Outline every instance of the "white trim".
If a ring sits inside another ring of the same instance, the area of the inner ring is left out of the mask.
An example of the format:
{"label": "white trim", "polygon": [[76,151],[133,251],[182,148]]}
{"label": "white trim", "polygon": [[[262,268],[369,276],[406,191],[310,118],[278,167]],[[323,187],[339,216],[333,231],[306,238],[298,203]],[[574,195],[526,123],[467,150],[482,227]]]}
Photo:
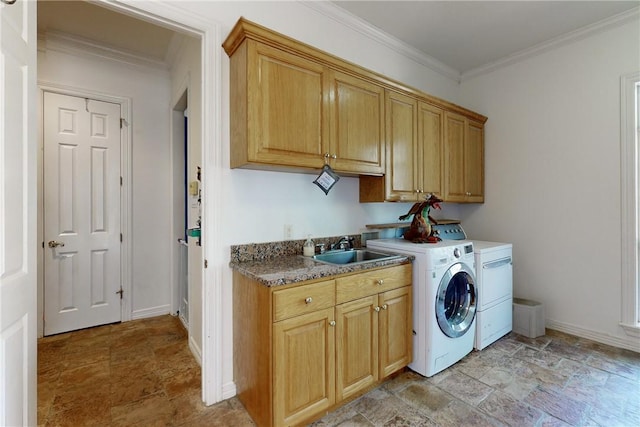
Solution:
{"label": "white trim", "polygon": [[[132,99],[103,93],[88,89],[74,87],[40,80],[38,83],[41,109],[42,109],[44,92],[49,92],[78,97],[88,98],[120,105],[121,118],[124,118],[125,124],[121,129],[121,142],[120,175],[124,178],[120,193],[120,223],[123,236],[121,247],[120,264],[121,284],[123,292],[123,298],[121,304],[121,321],[127,321],[132,319],[132,262],[131,258],[132,238],[132,193],[131,178],[132,174],[131,115],[131,107]],[[40,130],[40,158],[39,167],[44,168],[42,122],[45,117],[41,116],[39,124]],[[43,180],[38,180],[41,208],[44,209],[44,203]],[[44,295],[44,275],[38,274],[38,287],[40,295]],[[38,232],[38,242],[44,242],[43,226],[41,225]],[[44,319],[44,302],[38,313],[39,317]],[[39,325],[38,336],[43,336],[43,325]],[[39,258],[44,260],[43,249],[39,253]],[[39,213],[39,221],[44,221],[43,213]],[[44,268],[44,263],[39,261],[38,265]]]}
{"label": "white trim", "polygon": [[202,353],[200,348],[193,337],[189,337],[189,347],[194,357],[200,366],[202,366]]}
{"label": "white trim", "polygon": [[575,325],[557,321],[547,318],[545,322],[546,328],[555,330],[601,343],[638,352],[640,352],[640,341],[633,338],[622,338],[583,328]]}
{"label": "white trim", "polygon": [[150,57],[145,57],[140,54],[127,51],[102,44],[70,34],[56,31],[47,31],[47,33],[38,33],[38,50],[43,51],[55,51],[64,53],[93,60],[97,59],[114,61],[131,66],[144,68],[145,72],[167,72],[169,67],[167,63]]}
{"label": "white trim", "polygon": [[170,315],[170,304],[165,304],[159,306],[137,310],[132,313],[132,319],[130,320],[135,320],[154,317],[166,315]]}
{"label": "white trim", "polygon": [[539,44],[507,56],[490,63],[469,70],[461,74],[460,81],[468,80],[468,79],[492,72],[496,70],[544,53],[560,47],[564,45],[569,44],[621,25],[638,18],[640,15],[640,6],[621,13],[592,24],[583,27]]}
{"label": "white trim", "polygon": [[302,4],[345,26],[346,28],[351,29],[393,50],[433,71],[438,73],[458,83],[461,81],[461,73],[449,66],[402,41],[376,28],[366,21],[337,6],[331,2],[321,1],[301,1]]}
{"label": "white trim", "polygon": [[201,39],[202,75],[202,148],[203,170],[202,182],[204,194],[202,210],[203,220],[202,230],[204,259],[209,260],[209,268],[203,269],[203,284],[202,309],[203,313],[202,386],[202,397],[206,406],[223,400],[223,389],[222,378],[223,372],[232,370],[231,366],[223,366],[223,357],[225,349],[223,345],[223,336],[225,332],[230,333],[231,325],[224,325],[222,291],[223,283],[223,272],[229,268],[220,261],[225,259],[224,248],[218,237],[222,218],[222,204],[214,202],[224,198],[222,180],[224,165],[222,153],[223,140],[222,133],[222,69],[223,51],[220,47],[222,43],[221,23],[204,20],[196,14],[174,5],[163,2],[138,2],[133,5],[120,0],[116,1],[99,0],[100,5],[122,13],[179,31]]}
{"label": "white trim", "polygon": [[621,325],[626,333],[637,338],[640,332],[639,293],[638,269],[639,265],[639,255],[638,242],[640,230],[638,230],[638,190],[638,149],[636,141],[639,131],[636,126],[640,126],[636,121],[639,114],[637,110],[636,99],[637,86],[640,82],[640,71],[621,76],[621,79],[621,174],[621,286]]}
{"label": "white trim", "polygon": [[[223,309],[223,274],[230,268],[222,261],[227,259],[224,253],[225,248],[220,239],[223,218],[220,200],[224,200],[223,171],[226,167],[223,154],[222,77],[223,51],[220,47],[223,41],[220,25],[210,27],[207,37],[201,42],[202,56],[203,95],[202,124],[203,140],[202,149],[203,171],[203,198],[202,213],[203,257],[210,267],[204,269],[203,304],[203,371],[205,375],[206,404],[211,404],[224,399],[222,375],[225,369],[232,370],[232,366],[225,367],[223,361],[224,324]],[[225,331],[232,331],[232,325],[228,324]]]}
{"label": "white trim", "polygon": [[222,395],[223,399],[227,399],[232,397],[236,395],[237,391],[235,383],[232,381],[227,383],[223,384]]}

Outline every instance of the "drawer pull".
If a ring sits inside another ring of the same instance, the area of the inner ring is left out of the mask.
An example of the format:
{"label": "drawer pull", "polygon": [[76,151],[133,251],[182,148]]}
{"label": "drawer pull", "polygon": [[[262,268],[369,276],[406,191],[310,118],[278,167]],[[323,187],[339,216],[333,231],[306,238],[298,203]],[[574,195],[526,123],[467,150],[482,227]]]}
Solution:
{"label": "drawer pull", "polygon": [[333,326],[337,325],[336,324],[335,320],[333,320],[329,322],[329,325],[333,327]]}
{"label": "drawer pull", "polygon": [[380,308],[381,307],[378,306],[374,307],[374,310],[377,312],[381,311],[380,310]]}
{"label": "drawer pull", "polygon": [[383,310],[387,310],[388,306],[387,304],[383,304],[382,307]]}
{"label": "drawer pull", "polygon": [[309,304],[313,301],[311,297],[307,297],[305,300],[306,305],[307,304]]}
{"label": "drawer pull", "polygon": [[384,280],[382,279],[378,279],[376,283],[381,286],[384,284]]}

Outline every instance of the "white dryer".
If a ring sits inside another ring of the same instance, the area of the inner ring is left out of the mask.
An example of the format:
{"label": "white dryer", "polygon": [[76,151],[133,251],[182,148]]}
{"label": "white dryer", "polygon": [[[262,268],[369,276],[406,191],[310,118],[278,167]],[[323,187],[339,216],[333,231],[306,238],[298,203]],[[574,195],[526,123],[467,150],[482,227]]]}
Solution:
{"label": "white dryer", "polygon": [[466,241],[446,241],[430,244],[419,244],[400,239],[382,239],[366,240],[367,248],[390,251],[414,256],[413,267],[413,327],[414,331],[413,352],[413,360],[409,367],[420,374],[428,377],[432,376],[457,362],[473,350],[475,334],[476,293],[473,243]]}
{"label": "white dryer", "polygon": [[513,297],[512,244],[473,240],[474,247],[478,296],[477,309],[476,334],[474,348],[481,350],[512,330],[512,303]]}

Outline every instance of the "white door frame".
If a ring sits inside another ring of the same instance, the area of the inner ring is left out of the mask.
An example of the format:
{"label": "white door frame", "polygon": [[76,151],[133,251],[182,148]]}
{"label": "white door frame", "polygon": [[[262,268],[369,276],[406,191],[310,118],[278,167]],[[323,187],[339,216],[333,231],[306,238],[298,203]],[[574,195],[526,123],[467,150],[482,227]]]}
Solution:
{"label": "white door frame", "polygon": [[[117,96],[113,96],[89,90],[51,83],[44,81],[39,81],[39,105],[44,106],[44,93],[49,92],[84,98],[88,98],[120,105],[120,114],[124,121],[121,131],[120,173],[122,177],[122,183],[120,197],[120,220],[122,237],[120,267],[121,282],[123,293],[121,308],[121,321],[131,321],[132,270],[131,256],[132,218],[132,197],[131,178],[132,174],[131,133],[131,99]],[[38,240],[42,242],[41,249],[38,254],[38,336],[42,338],[44,331],[43,317],[44,311],[44,251],[45,251],[43,226],[44,222],[44,186],[43,173],[44,161],[43,108],[40,108],[39,131],[38,190]]]}
{"label": "white door frame", "polygon": [[[217,200],[223,200],[223,172],[226,166],[223,160],[222,77],[223,51],[221,47],[223,41],[221,24],[207,20],[196,14],[185,10],[173,4],[151,1],[128,3],[119,0],[114,2],[103,0],[99,0],[100,5],[122,13],[196,37],[201,39],[202,104],[201,109],[202,117],[207,119],[201,120],[202,150],[202,183],[203,187],[202,226],[203,258],[208,267],[203,266],[202,301],[203,324],[202,329],[202,397],[205,404],[209,405],[235,395],[235,387],[231,386],[223,387],[222,376],[224,369],[229,370],[231,366],[224,367],[222,363],[225,359],[223,338],[225,329],[223,314],[227,311],[223,305],[223,277],[228,268],[226,263],[225,248],[220,239],[222,215],[221,203],[212,203]],[[226,325],[226,331],[230,330],[231,325]]]}

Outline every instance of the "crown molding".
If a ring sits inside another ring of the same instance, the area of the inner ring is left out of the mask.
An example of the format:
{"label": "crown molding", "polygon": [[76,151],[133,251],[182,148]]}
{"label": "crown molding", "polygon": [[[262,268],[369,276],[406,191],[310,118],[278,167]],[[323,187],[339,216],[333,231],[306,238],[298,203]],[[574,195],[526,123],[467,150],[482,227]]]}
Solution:
{"label": "crown molding", "polygon": [[504,57],[498,60],[481,66],[462,73],[460,81],[467,80],[525,60],[563,46],[586,38],[599,33],[624,24],[631,21],[640,19],[640,7],[637,7],[589,25],[583,27],[534,46]]}
{"label": "crown molding", "polygon": [[422,65],[437,73],[442,75],[458,83],[461,81],[461,74],[456,70],[449,66],[396,38],[380,30],[358,17],[328,1],[300,1],[300,3],[343,25],[348,28],[357,32],[372,40],[385,46]]}
{"label": "crown molding", "polygon": [[132,52],[99,43],[95,41],[67,33],[55,31],[48,31],[44,33],[38,33],[38,50],[43,51],[56,51],[82,57],[88,57],[105,59],[148,69],[166,71],[170,68],[165,61],[158,60],[142,54]]}

